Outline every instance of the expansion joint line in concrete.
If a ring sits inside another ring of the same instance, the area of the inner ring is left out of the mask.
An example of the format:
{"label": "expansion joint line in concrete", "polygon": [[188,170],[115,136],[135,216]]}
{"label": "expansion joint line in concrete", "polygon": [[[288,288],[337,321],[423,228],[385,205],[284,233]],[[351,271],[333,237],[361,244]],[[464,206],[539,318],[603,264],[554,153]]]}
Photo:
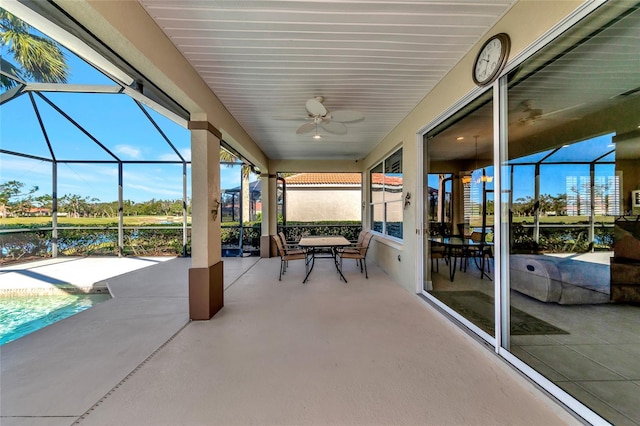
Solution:
{"label": "expansion joint line in concrete", "polygon": [[126,376],[116,385],[84,413],[77,418],[71,425],[78,425],[94,410],[101,404],[128,380],[140,369],[156,355],[160,351],[172,341],[190,322],[187,322],[175,333],[165,342],[137,366]]}

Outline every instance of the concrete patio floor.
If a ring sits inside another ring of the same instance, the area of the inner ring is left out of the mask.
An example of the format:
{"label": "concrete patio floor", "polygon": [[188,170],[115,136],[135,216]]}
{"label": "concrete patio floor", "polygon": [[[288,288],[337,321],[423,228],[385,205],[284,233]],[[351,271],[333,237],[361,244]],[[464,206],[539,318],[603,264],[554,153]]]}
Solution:
{"label": "concrete patio floor", "polygon": [[331,262],[318,261],[307,284],[302,284],[304,264],[292,261],[282,281],[278,281],[279,259],[225,258],[225,306],[211,321],[189,322],[187,314],[187,272],[191,260],[178,258],[104,280],[115,298],[1,347],[0,424],[5,425],[286,425],[402,425],[534,425],[577,424],[581,423],[477,341],[436,312],[434,308],[399,287],[375,265],[370,265],[368,281],[351,262],[344,265],[348,284],[341,282]]}

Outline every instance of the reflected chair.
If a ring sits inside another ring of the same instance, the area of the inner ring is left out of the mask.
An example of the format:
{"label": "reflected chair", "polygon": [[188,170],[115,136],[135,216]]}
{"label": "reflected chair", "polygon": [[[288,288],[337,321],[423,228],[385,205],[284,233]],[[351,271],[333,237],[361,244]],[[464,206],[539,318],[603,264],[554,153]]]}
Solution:
{"label": "reflected chair", "polygon": [[[490,265],[489,261],[493,256],[492,246],[486,245],[482,245],[478,246],[470,246],[467,252],[467,257],[473,258],[479,270],[482,266],[482,272],[484,276],[484,265],[488,266],[487,267],[487,272],[490,273]],[[475,242],[485,242],[484,233],[475,231],[473,231],[470,236],[470,239]]]}
{"label": "reflected chair", "polygon": [[439,272],[439,260],[443,258],[448,265],[448,258],[445,245],[432,242],[430,245],[430,253],[431,269],[433,272],[435,264],[435,267],[436,272]]}
{"label": "reflected chair", "polygon": [[307,255],[304,250],[300,249],[300,252],[294,252],[287,253],[283,245],[279,236],[272,236],[272,238],[275,243],[281,260],[279,278],[280,282],[282,276],[286,271],[289,261],[296,260],[305,260],[305,273],[309,272],[308,271],[308,266]]}
{"label": "reflected chair", "polygon": [[336,254],[339,259],[339,265],[340,271],[342,271],[343,259],[354,259],[360,264],[361,274],[363,271],[363,265],[364,267],[365,276],[368,280],[368,275],[366,263],[366,257],[370,243],[374,235],[370,232],[366,232],[361,245],[358,247],[354,247],[347,251],[343,250],[338,250]]}

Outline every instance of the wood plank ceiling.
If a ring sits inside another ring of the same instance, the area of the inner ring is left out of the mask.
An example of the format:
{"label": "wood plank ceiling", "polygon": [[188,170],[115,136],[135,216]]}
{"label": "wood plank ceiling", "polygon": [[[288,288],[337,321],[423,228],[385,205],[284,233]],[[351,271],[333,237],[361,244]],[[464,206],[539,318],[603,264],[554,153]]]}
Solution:
{"label": "wood plank ceiling", "polygon": [[[270,159],[360,159],[369,153],[418,103],[434,86],[513,4],[515,0],[381,1],[347,0],[342,1],[322,0],[289,1],[285,0],[182,0],[178,2],[162,0],[140,0],[141,4],[198,72],[213,91]],[[311,139],[314,133],[296,134],[296,129],[306,121],[305,102],[321,95],[328,110],[357,110],[365,116],[363,120],[345,123],[348,131],[343,135],[329,133],[321,126],[317,127],[322,140]]]}

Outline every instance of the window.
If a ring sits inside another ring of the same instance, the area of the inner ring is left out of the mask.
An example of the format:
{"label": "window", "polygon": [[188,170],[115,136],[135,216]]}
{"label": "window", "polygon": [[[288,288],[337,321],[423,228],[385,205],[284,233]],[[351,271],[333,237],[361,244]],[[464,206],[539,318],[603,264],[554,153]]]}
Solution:
{"label": "window", "polygon": [[402,200],[403,186],[402,163],[402,148],[401,148],[371,169],[369,182],[370,186],[370,207],[372,222],[372,230],[401,240],[402,239],[403,217],[403,204]]}

